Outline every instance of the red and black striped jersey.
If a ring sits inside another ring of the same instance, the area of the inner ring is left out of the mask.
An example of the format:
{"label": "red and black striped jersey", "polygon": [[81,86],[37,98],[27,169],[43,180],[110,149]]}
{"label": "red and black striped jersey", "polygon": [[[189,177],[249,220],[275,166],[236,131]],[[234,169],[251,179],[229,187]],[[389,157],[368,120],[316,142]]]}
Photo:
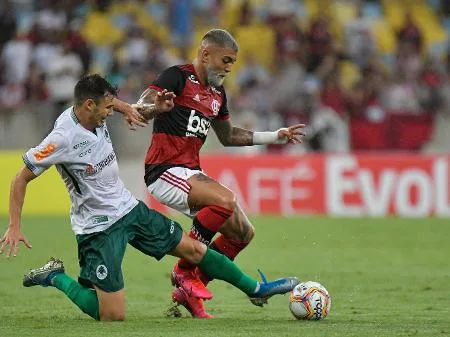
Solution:
{"label": "red and black striped jersey", "polygon": [[225,91],[223,87],[216,88],[212,86],[205,86],[200,83],[192,64],[169,67],[163,71],[149,87],[159,91],[165,89],[172,91],[177,95],[174,101],[174,107],[171,111],[159,114],[154,118],[152,140],[145,159],[145,180],[147,185],[152,184],[167,168],[178,166],[194,169],[200,169],[199,152],[206,139],[211,123],[215,118],[225,120],[230,118],[227,106],[227,100]]}

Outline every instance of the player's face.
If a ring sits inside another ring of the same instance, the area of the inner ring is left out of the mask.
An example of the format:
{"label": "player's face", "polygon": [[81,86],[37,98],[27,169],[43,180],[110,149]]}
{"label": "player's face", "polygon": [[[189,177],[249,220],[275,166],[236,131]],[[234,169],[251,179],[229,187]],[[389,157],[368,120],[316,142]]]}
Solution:
{"label": "player's face", "polygon": [[231,72],[232,66],[235,62],[237,57],[237,52],[230,48],[212,47],[209,52],[209,56],[207,60],[205,67],[206,70],[208,83],[213,86],[218,87],[222,86],[224,81],[225,77]]}
{"label": "player's face", "polygon": [[105,122],[108,116],[112,115],[113,113],[113,103],[114,97],[108,95],[103,98],[100,99],[98,104],[95,104],[95,106],[92,112],[92,118],[94,123],[98,128],[98,126],[102,126]]}

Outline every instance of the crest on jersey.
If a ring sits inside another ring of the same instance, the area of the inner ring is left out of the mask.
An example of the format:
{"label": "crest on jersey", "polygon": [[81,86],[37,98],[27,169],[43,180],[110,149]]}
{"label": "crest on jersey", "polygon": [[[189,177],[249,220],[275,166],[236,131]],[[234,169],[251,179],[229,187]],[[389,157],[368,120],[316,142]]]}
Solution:
{"label": "crest on jersey", "polygon": [[98,265],[96,269],[96,275],[99,280],[103,280],[107,277],[108,273],[108,270],[106,266],[104,265]]}
{"label": "crest on jersey", "polygon": [[198,79],[197,81],[194,75],[192,74],[188,77],[190,81],[196,84],[200,84],[199,83]]}
{"label": "crest on jersey", "polygon": [[213,99],[211,104],[211,108],[215,116],[216,115],[217,115],[220,109],[220,104],[217,100]]}
{"label": "crest on jersey", "polygon": [[200,102],[200,97],[198,93],[194,96],[193,100],[197,102]]}

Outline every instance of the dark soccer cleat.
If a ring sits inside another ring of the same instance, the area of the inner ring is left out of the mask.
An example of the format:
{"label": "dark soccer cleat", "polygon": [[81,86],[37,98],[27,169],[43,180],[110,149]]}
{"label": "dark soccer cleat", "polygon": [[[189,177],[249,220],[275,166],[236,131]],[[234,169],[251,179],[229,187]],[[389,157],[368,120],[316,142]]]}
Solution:
{"label": "dark soccer cleat", "polygon": [[267,280],[265,276],[262,271],[258,270],[261,276],[263,282],[259,282],[260,288],[256,293],[249,295],[250,300],[254,305],[263,307],[262,306],[268,303],[267,300],[274,295],[279,294],[284,294],[292,291],[296,285],[300,282],[297,277],[292,277],[282,278],[269,282]]}
{"label": "dark soccer cleat", "polygon": [[182,305],[191,313],[192,317],[197,318],[213,318],[213,316],[205,311],[203,300],[199,298],[189,296],[182,288],[175,288],[172,292],[172,299],[176,304],[176,306],[168,310],[172,310],[170,316],[181,317],[181,312],[176,311],[178,305]]}
{"label": "dark soccer cleat", "polygon": [[42,267],[30,270],[28,274],[24,275],[23,286],[28,287],[39,285],[44,286],[42,287],[52,286],[51,280],[57,275],[64,272],[64,266],[62,261],[58,259],[51,257],[49,261]]}

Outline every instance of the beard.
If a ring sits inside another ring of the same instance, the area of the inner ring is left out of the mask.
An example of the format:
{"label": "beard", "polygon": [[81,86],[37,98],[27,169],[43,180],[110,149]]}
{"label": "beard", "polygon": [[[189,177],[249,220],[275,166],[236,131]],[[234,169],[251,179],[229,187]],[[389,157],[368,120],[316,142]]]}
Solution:
{"label": "beard", "polygon": [[224,79],[224,77],[220,76],[220,72],[212,70],[213,69],[207,68],[206,68],[208,84],[209,84],[215,87],[219,87],[223,85]]}

